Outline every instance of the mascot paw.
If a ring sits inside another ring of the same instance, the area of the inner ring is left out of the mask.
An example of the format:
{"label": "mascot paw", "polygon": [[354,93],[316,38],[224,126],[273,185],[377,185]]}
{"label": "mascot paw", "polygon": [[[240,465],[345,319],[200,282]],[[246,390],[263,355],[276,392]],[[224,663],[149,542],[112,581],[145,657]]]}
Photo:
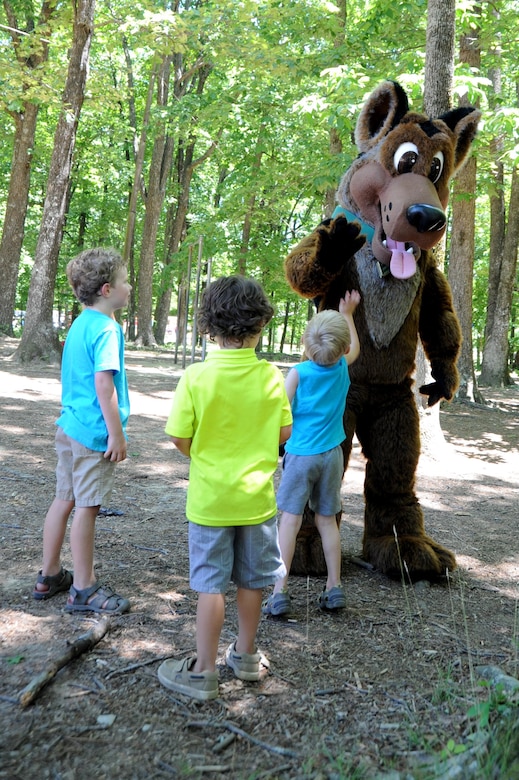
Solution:
{"label": "mascot paw", "polygon": [[427,406],[433,406],[439,402],[443,398],[445,398],[443,391],[438,382],[432,382],[428,385],[422,385],[419,390],[420,394],[427,396]]}
{"label": "mascot paw", "polygon": [[419,389],[420,394],[428,396],[428,400],[427,403],[428,407],[432,407],[442,399],[450,400],[453,394],[448,394],[444,387],[439,382],[433,382],[433,383],[422,385]]}
{"label": "mascot paw", "polygon": [[435,381],[429,384],[423,385],[419,388],[419,392],[424,395],[428,396],[428,407],[432,406],[442,399],[451,400],[459,384],[459,376],[456,368],[451,366],[446,366],[442,364],[438,365],[432,364],[432,376]]}
{"label": "mascot paw", "polygon": [[377,569],[393,579],[408,581],[430,580],[434,581],[446,576],[447,572],[453,571],[456,567],[456,561],[454,555],[447,549],[437,543],[425,534],[416,536],[402,536],[396,541],[394,535],[363,540],[363,557]]}
{"label": "mascot paw", "polygon": [[319,261],[321,265],[329,270],[340,270],[346,261],[354,255],[365,243],[365,236],[360,236],[361,226],[357,221],[349,222],[344,216],[340,215],[336,219],[328,220],[316,231],[320,237]]}

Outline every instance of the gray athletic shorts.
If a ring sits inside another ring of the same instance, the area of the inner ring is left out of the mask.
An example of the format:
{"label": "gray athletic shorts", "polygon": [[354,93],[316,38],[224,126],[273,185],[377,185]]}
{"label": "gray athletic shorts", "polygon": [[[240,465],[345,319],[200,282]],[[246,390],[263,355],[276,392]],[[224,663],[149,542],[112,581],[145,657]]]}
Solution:
{"label": "gray athletic shorts", "polygon": [[91,507],[100,506],[108,502],[113,488],[115,463],[103,457],[103,452],[91,450],[68,436],[59,425],[56,432],[55,443],[58,460],[56,470],[56,498],[66,501],[74,501],[76,507]]}
{"label": "gray athletic shorts", "polygon": [[283,469],[280,483],[277,494],[277,504],[279,509],[295,515],[301,515],[307,502],[314,512],[324,516],[332,516],[342,510],[340,491],[344,469],[344,459],[342,449],[340,445],[324,453],[306,456],[286,452],[283,459]]}
{"label": "gray athletic shorts", "polygon": [[218,594],[225,593],[231,581],[241,588],[256,590],[272,585],[276,580],[284,576],[286,572],[279,546],[276,516],[258,525],[213,527],[189,522],[190,585],[193,590],[203,593]]}

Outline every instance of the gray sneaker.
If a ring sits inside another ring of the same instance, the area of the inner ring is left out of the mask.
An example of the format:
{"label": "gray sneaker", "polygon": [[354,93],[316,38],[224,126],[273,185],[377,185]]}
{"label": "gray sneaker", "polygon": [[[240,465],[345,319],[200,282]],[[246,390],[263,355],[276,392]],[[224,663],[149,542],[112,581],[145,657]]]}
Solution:
{"label": "gray sneaker", "polygon": [[267,670],[269,663],[265,656],[258,649],[254,654],[242,653],[237,653],[234,641],[227,649],[225,659],[228,666],[233,670],[236,677],[242,680],[251,681],[257,681],[261,678],[262,667]]}
{"label": "gray sneaker", "polygon": [[208,700],[218,697],[218,672],[194,672],[190,671],[196,661],[196,657],[189,657],[181,660],[169,659],[161,664],[157,672],[159,681],[167,688],[199,700]]}
{"label": "gray sneaker", "polygon": [[318,598],[318,604],[321,609],[328,610],[332,611],[346,607],[346,599],[342,587],[338,586],[334,586],[329,590],[323,589],[323,591]]}
{"label": "gray sneaker", "polygon": [[272,593],[262,604],[262,613],[268,615],[277,616],[289,613],[291,610],[291,600],[290,595],[286,592],[283,591],[278,593]]}

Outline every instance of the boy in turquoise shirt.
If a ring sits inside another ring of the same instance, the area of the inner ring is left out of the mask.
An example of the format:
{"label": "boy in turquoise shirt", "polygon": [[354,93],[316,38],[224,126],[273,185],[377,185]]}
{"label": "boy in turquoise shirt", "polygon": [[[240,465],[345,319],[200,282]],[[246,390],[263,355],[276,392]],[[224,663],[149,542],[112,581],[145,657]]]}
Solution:
{"label": "boy in turquoise shirt", "polygon": [[262,656],[255,643],[260,618],[263,588],[274,583],[285,572],[278,544],[273,476],[277,466],[279,445],[290,437],[292,416],[281,373],[277,367],[257,357],[255,350],[262,330],[275,314],[270,301],[258,283],[241,275],[217,279],[205,290],[198,316],[198,330],[216,341],[220,349],[209,353],[204,363],[190,364],[178,383],[171,412],[165,430],[181,453],[191,459],[186,511],[189,525],[190,585],[199,592],[196,628],[196,655],[179,661],[168,659],[159,667],[158,676],[162,685],[197,699],[211,699],[218,695],[216,660],[225,611],[225,593],[231,580],[237,585],[238,637],[227,649],[226,662],[241,680],[259,680]]}
{"label": "boy in turquoise shirt", "polygon": [[[67,276],[77,298],[84,307],[82,312],[74,321],[66,338],[61,367],[62,393],[62,408],[55,439],[58,458],[56,473],[56,493],[45,519],[43,534],[43,563],[33,591],[33,598],[43,600],[69,589],[66,611],[119,614],[130,609],[130,602],[96,580],[94,569],[94,549],[95,523],[100,507],[109,497],[113,486],[115,466],[127,458],[126,426],[130,410],[128,387],[124,363],[124,335],[113,314],[127,305],[132,287],[128,282],[126,264],[118,252],[111,249],[96,248],[83,251],[67,265]],[[70,533],[70,544],[74,568],[73,574],[61,566],[60,557],[69,516],[75,507]]]}

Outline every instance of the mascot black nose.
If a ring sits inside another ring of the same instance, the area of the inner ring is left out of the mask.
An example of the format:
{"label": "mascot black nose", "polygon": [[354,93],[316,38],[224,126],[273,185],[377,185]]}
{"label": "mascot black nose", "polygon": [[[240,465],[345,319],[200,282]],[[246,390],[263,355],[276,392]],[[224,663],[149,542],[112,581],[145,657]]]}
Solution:
{"label": "mascot black nose", "polygon": [[421,233],[436,231],[442,230],[445,226],[446,222],[446,216],[442,209],[425,204],[413,204],[407,210],[407,216],[409,223]]}

